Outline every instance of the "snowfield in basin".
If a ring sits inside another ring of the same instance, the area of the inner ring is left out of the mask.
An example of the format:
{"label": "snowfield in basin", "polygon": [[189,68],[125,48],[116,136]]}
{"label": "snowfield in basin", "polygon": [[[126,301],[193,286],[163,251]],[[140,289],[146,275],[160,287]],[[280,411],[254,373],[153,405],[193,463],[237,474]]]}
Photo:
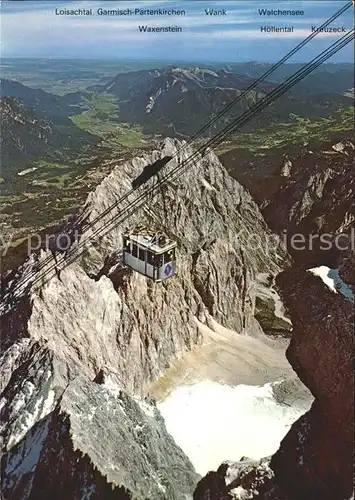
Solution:
{"label": "snowfield in basin", "polygon": [[278,404],[274,397],[271,383],[260,386],[240,385],[233,387],[206,380],[193,385],[178,388],[158,406],[164,418],[168,432],[173,436],[176,442],[188,456],[199,474],[204,475],[210,470],[216,470],[222,462],[227,460],[236,461],[245,456],[250,458],[257,459],[273,454],[278,448],[281,441],[294,421],[304,413],[304,409]]}

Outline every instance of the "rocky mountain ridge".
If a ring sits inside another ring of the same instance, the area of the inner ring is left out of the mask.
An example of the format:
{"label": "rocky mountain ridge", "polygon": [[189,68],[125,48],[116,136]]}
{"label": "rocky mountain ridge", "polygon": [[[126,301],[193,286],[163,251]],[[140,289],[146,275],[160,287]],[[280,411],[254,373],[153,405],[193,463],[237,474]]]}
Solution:
{"label": "rocky mountain ridge", "polygon": [[[140,222],[164,231],[178,242],[178,274],[163,284],[153,284],[141,276],[123,268],[117,259],[122,243],[122,227],[114,228],[104,239],[89,247],[82,258],[63,270],[46,285],[26,292],[13,310],[3,311],[3,355],[1,363],[5,375],[1,403],[4,429],[3,464],[6,498],[40,498],[41,491],[56,498],[56,491],[61,492],[60,479],[68,470],[58,456],[67,458],[71,479],[67,486],[78,499],[89,489],[95,499],[113,487],[119,498],[147,498],[146,486],[150,483],[149,498],[190,499],[197,478],[189,461],[166,433],[159,418],[146,422],[147,442],[142,443],[134,427],[145,423],[137,409],[132,399],[144,396],[150,383],[162,375],[171,362],[201,343],[201,324],[216,329],[216,324],[232,328],[242,336],[250,335],[271,346],[254,314],[257,295],[265,299],[267,280],[270,284],[287,257],[282,246],[270,253],[250,243],[250,238],[256,231],[262,239],[271,236],[256,205],[247,191],[229,176],[211,150],[205,158],[198,158],[186,174],[176,182],[168,181],[163,191],[149,201],[149,207],[131,216],[130,227]],[[118,164],[88,198],[83,215],[91,221],[123,195],[144,166],[166,156],[173,156],[182,144],[167,138],[161,149],[143,157]],[[122,470],[131,470],[133,466],[126,454],[122,457],[120,471],[107,475],[110,460],[123,450],[110,417],[110,407],[115,411],[130,448],[136,450],[132,459],[137,469],[136,476],[122,475]],[[16,284],[37,267],[34,255],[4,283],[4,302],[9,300]],[[115,374],[115,400],[91,381],[102,379],[101,370]],[[102,434],[84,433],[78,422],[85,416],[87,427],[91,429],[89,408],[95,408],[92,419]],[[42,484],[43,469],[51,466],[59,475],[50,477],[46,485]],[[161,454],[146,452],[145,447],[153,447],[158,433],[161,440]],[[192,153],[189,149],[179,154],[182,160]],[[121,404],[118,388],[127,394]],[[96,439],[102,439],[102,448],[97,448]],[[35,463],[28,464],[27,457],[35,457]],[[48,253],[36,256],[42,262]],[[158,472],[165,467],[169,473]],[[173,467],[178,471],[171,477]],[[73,442],[78,450],[74,454]],[[172,492],[166,495],[164,488]]]}
{"label": "rocky mountain ridge", "polygon": [[34,109],[25,107],[22,101],[15,97],[1,97],[0,102],[1,130],[1,143],[2,177],[12,183],[14,175],[22,169],[32,160],[39,158],[56,159],[64,158],[69,154],[80,151],[84,147],[98,142],[98,138],[91,134],[78,128],[67,117],[54,117],[50,120],[38,115]]}
{"label": "rocky mountain ridge", "polygon": [[[354,184],[353,167],[354,141],[351,133],[341,133],[320,144],[306,144],[302,147],[297,146],[289,147],[284,151],[271,151],[260,157],[239,157],[237,149],[222,155],[221,160],[226,166],[231,175],[248,188],[260,207],[269,227],[278,234],[287,234],[288,250],[296,261],[310,267],[319,263],[337,266],[337,260],[341,254],[340,247],[345,251],[351,248],[351,240],[355,236],[350,234],[354,229],[355,214],[353,200]],[[301,236],[293,246],[292,239],[296,234]],[[340,244],[338,251],[335,242],[337,236]],[[318,237],[323,234],[324,242]],[[303,235],[305,242],[304,246],[301,241]]]}
{"label": "rocky mountain ridge", "polygon": [[[245,88],[252,83],[252,79],[223,70],[213,70],[198,68],[167,67],[162,69],[136,71],[119,74],[107,84],[91,87],[90,90],[112,94],[117,97],[121,119],[130,122],[144,124],[148,130],[176,137],[189,135],[195,132],[205,124],[206,116],[211,116],[236,97],[241,89]],[[259,93],[274,86],[264,82],[260,85]],[[247,103],[244,99],[239,111],[244,110]],[[253,91],[250,101],[254,99],[256,95]]]}
{"label": "rocky mountain ridge", "polygon": [[[198,132],[206,122],[206,116],[212,118],[239,96],[243,89],[247,88],[256,80],[250,77],[222,69],[168,67],[159,69],[135,71],[124,73],[120,73],[107,84],[92,86],[88,90],[100,93],[107,93],[116,96],[121,120],[141,124],[146,132],[184,138]],[[339,94],[328,95],[321,92],[315,96],[305,91],[301,92],[297,89],[278,100],[260,115],[253,118],[252,124],[246,124],[244,128],[251,130],[277,122],[289,122],[291,112],[308,118],[314,116],[326,116],[330,112],[349,102],[349,98]],[[206,136],[221,130],[226,123],[230,123],[233,119],[254,104],[257,99],[262,97],[277,86],[274,82],[261,82],[215,124],[213,129],[205,132]]]}
{"label": "rocky mountain ridge", "polygon": [[[174,86],[174,93],[183,92],[195,88],[209,88],[213,87],[228,88],[245,88],[253,82],[254,79],[225,70],[214,70],[202,68],[183,68],[174,66],[160,69],[133,71],[126,73],[120,73],[110,82],[102,86],[96,86],[90,87],[90,90],[105,92],[109,92],[118,96],[121,100],[125,100],[147,87],[154,93],[160,89],[164,92],[168,91]],[[266,82],[261,84],[261,88],[269,89],[271,85]]]}
{"label": "rocky mountain ridge", "polygon": [[[153,403],[133,398],[121,389],[119,380],[115,374],[107,372],[93,382],[79,376],[67,385],[53,411],[43,417],[29,429],[24,438],[11,443],[11,451],[3,456],[3,470],[4,474],[3,493],[6,497],[15,499],[62,498],[70,493],[70,498],[108,498],[131,499],[134,493],[134,498],[175,499],[185,500],[196,484],[197,477],[190,462],[166,431],[164,423]],[[41,367],[48,381],[54,373],[46,369],[50,367],[42,363]],[[47,399],[45,403],[51,407],[51,402]]]}
{"label": "rocky mountain ridge", "polygon": [[2,98],[0,101],[0,110],[2,122],[1,144],[2,160],[5,163],[16,158],[32,156],[36,154],[41,143],[45,147],[50,140],[53,133],[52,128],[48,122],[39,119],[31,112],[25,109],[19,100],[15,98]]}

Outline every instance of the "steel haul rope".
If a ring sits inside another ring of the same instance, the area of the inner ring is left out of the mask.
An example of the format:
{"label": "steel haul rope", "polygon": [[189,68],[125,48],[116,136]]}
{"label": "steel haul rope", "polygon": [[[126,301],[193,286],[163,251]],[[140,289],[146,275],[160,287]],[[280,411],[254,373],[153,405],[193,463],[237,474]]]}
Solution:
{"label": "steel haul rope", "polygon": [[[335,42],[330,47],[324,51],[280,85],[255,104],[234,121],[228,125],[205,145],[194,153],[186,160],[153,186],[147,189],[124,211],[114,215],[110,221],[103,227],[96,229],[91,236],[92,241],[97,236],[103,238],[112,228],[108,228],[113,224],[117,225],[125,221],[135,211],[142,205],[147,196],[154,193],[163,184],[167,181],[180,175],[193,161],[206,154],[207,148],[214,147],[220,143],[229,135],[235,131],[273,102],[334,54],[354,39],[354,29],[352,31]],[[26,288],[26,285],[31,284],[31,280],[37,275],[32,284],[33,287],[39,282],[45,283],[44,278],[56,268],[56,264],[51,267],[38,277],[38,274],[52,258],[46,258],[35,271],[28,276],[26,275],[17,282],[15,290],[12,291],[16,297],[15,292],[22,288]],[[68,260],[62,258],[58,263],[64,264],[63,268],[67,266],[83,253],[74,253]],[[117,207],[121,202],[127,199],[133,192],[129,192],[114,204],[113,208]],[[84,239],[79,241],[75,251],[76,252],[88,242]],[[107,215],[112,208],[110,208],[95,219],[95,222]],[[85,232],[93,226],[91,222]],[[105,231],[104,233],[100,235],[101,231]]]}
{"label": "steel haul rope", "polygon": [[[191,137],[189,139],[182,147],[177,150],[172,159],[178,157],[184,149],[185,149],[200,135],[210,127],[246,96],[250,91],[257,87],[259,83],[260,83],[282,66],[283,64],[308,43],[324,28],[330,24],[352,6],[352,2],[348,2],[344,6],[321,25],[318,30],[313,32],[293,49],[268,70],[239,95],[226,106],[203,127]],[[87,231],[91,228],[104,217],[127,199],[136,189],[133,189],[128,192],[116,202],[106,209],[83,228],[83,232]],[[53,256],[49,256],[41,262],[39,268],[35,271],[37,272],[53,259]],[[208,145],[204,145],[194,153],[197,158],[201,150],[209,146]]]}

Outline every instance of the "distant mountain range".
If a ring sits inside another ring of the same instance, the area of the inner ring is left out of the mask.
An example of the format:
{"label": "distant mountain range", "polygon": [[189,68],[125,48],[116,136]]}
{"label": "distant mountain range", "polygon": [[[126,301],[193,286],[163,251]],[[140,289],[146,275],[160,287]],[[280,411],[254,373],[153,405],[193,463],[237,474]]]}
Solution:
{"label": "distant mountain range", "polygon": [[[40,156],[52,157],[57,155],[62,158],[69,153],[78,151],[84,146],[100,139],[77,127],[69,117],[83,113],[91,109],[90,98],[92,93],[113,95],[117,100],[118,121],[141,125],[143,132],[183,138],[193,135],[230,103],[259,76],[271,66],[263,63],[241,63],[232,65],[227,69],[168,67],[157,69],[147,69],[120,73],[108,82],[88,87],[87,92],[75,92],[61,96],[49,93],[39,88],[31,88],[16,81],[0,79],[2,130],[2,166],[5,171],[8,164],[19,165]],[[342,107],[350,106],[352,100],[353,72],[351,65],[326,65],[323,69],[315,72],[284,96],[271,105],[244,127],[248,130],[254,130],[278,122],[288,122],[296,115],[307,118],[322,117]],[[246,110],[288,76],[296,71],[302,65],[290,64],[283,67],[272,75],[274,81],[267,81],[260,84],[205,132],[205,136],[212,136]],[[102,122],[108,118],[103,115]]]}
{"label": "distant mountain range", "polygon": [[[88,90],[100,93],[108,93],[117,97],[120,119],[124,121],[141,124],[145,127],[145,131],[177,136],[188,136],[196,132],[210,119],[234,99],[255,80],[255,77],[244,76],[231,71],[202,68],[190,68],[168,67],[161,69],[134,71],[119,74],[106,84],[89,87]],[[347,97],[337,92],[329,92],[330,85],[324,83],[321,76],[314,75],[319,84],[308,80],[307,85],[299,86],[271,106],[247,127],[252,128],[268,125],[271,121],[288,121],[291,113],[307,117],[322,116],[349,102]],[[216,132],[242,112],[249,108],[256,100],[275,88],[276,82],[262,82],[235,106],[210,130],[206,131],[206,135]],[[345,92],[351,84],[347,81],[337,85],[337,89]],[[338,78],[331,73],[331,80]],[[344,70],[347,76],[349,70]]]}
{"label": "distant mountain range", "polygon": [[[172,88],[176,91],[181,92],[185,92],[192,89],[217,87],[226,88],[245,88],[252,83],[255,79],[224,70],[214,70],[203,68],[183,68],[170,66],[166,68],[158,69],[133,71],[126,73],[120,73],[113,79],[105,85],[91,87],[87,90],[103,91],[107,91],[119,97],[123,100],[136,95],[138,92],[143,94],[145,89],[149,88],[149,92],[162,90],[163,94]],[[260,86],[260,88],[269,89],[275,85],[264,82]]]}
{"label": "distant mountain range", "polygon": [[[301,82],[297,86],[298,89],[302,89],[312,94],[319,93],[342,93],[348,88],[353,87],[354,75],[354,71],[353,64],[347,63],[325,63],[316,69]],[[227,66],[227,70],[240,74],[242,74],[254,79],[261,77],[267,71],[275,65],[261,62],[248,62],[244,63],[233,63]],[[267,78],[271,82],[280,83],[304,66],[304,63],[290,63],[282,65]]]}
{"label": "distant mountain range", "polygon": [[[177,136],[191,134],[203,126],[209,118],[239,94],[241,90],[248,87],[254,80],[234,73],[223,70],[214,71],[200,68],[189,68],[169,67],[161,69],[134,71],[127,73],[120,73],[107,84],[90,87],[90,91],[109,93],[117,97],[120,117],[123,121],[139,123],[145,126],[147,131]],[[255,100],[257,93],[253,92],[233,112],[244,110],[250,102]],[[276,85],[265,82],[260,88],[258,93],[262,95]]]}

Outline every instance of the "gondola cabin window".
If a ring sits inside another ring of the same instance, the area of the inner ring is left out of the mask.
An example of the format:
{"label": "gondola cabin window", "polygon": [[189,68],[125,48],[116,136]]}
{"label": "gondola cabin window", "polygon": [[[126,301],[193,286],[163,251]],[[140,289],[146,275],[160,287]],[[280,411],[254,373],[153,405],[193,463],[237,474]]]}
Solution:
{"label": "gondola cabin window", "polygon": [[152,252],[148,250],[147,253],[147,263],[150,265],[154,266],[155,264],[155,259],[156,255],[152,253]]}
{"label": "gondola cabin window", "polygon": [[145,250],[141,248],[139,248],[138,254],[138,258],[143,261],[145,261]]}
{"label": "gondola cabin window", "polygon": [[162,267],[163,263],[163,255],[159,254],[161,255],[156,255],[155,257],[155,261],[154,266],[158,268]]}

